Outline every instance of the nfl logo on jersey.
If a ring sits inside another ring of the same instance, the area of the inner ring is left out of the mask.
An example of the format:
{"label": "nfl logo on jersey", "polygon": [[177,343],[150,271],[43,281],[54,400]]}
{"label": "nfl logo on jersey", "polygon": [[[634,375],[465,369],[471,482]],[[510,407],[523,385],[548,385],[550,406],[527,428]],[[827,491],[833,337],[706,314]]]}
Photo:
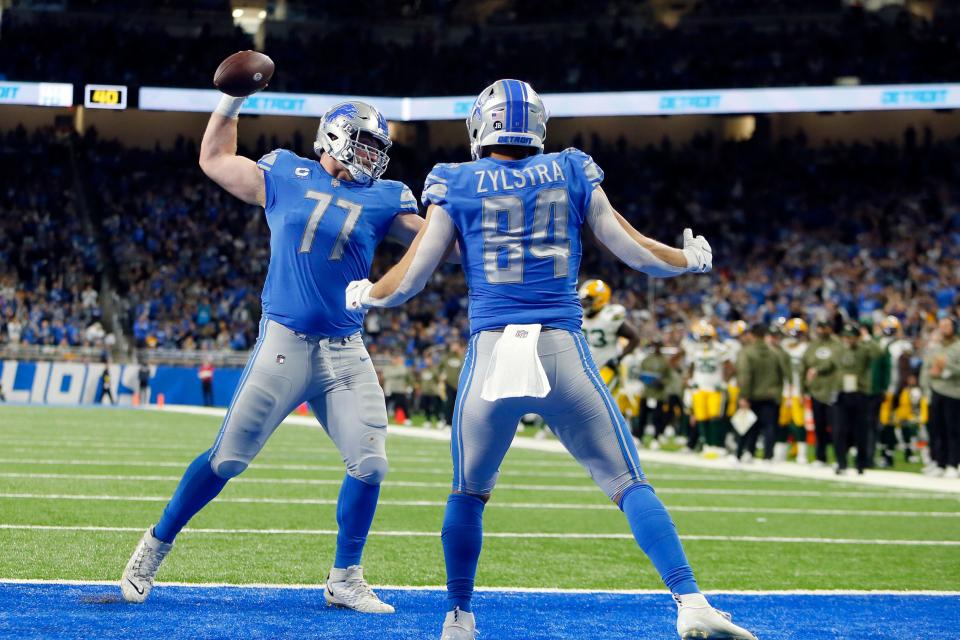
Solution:
{"label": "nfl logo on jersey", "polygon": [[528,337],[529,333],[527,330],[517,330],[515,336],[515,337],[520,338],[524,338]]}

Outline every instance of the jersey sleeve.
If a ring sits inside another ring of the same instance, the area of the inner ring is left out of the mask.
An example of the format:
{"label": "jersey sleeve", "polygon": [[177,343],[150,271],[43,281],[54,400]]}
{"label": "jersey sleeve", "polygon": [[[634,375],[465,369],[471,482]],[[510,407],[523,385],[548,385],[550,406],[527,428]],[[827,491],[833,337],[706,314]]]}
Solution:
{"label": "jersey sleeve", "polygon": [[292,152],[282,149],[276,149],[266,154],[257,161],[257,166],[263,171],[265,186],[265,211],[269,213],[277,204],[279,188],[281,183],[287,176],[292,175],[293,167],[296,157]]}
{"label": "jersey sleeve", "polygon": [[571,147],[562,152],[571,176],[569,188],[572,198],[585,218],[588,210],[594,189],[602,183],[605,174],[589,155],[578,149]]}
{"label": "jersey sleeve", "polygon": [[418,205],[416,199],[411,190],[407,185],[401,183],[401,187],[397,211],[404,214],[409,213],[415,214],[419,213]]}
{"label": "jersey sleeve", "polygon": [[435,165],[426,178],[421,199],[424,206],[435,205],[444,207],[447,203],[447,196],[449,179],[447,175],[446,167],[443,163]]}
{"label": "jersey sleeve", "polygon": [[604,178],[604,172],[589,155],[578,149],[570,147],[564,151],[573,167],[576,175],[581,182],[586,192],[588,193],[601,184]]}

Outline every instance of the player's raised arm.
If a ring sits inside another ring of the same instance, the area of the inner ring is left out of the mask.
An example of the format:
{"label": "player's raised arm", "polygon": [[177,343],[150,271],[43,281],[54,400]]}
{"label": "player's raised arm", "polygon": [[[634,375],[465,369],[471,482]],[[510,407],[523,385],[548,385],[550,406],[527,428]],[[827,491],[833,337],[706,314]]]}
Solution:
{"label": "player's raised arm", "polygon": [[442,207],[432,205],[428,208],[426,220],[403,257],[377,284],[366,280],[350,282],[346,291],[346,307],[351,310],[366,309],[372,307],[388,307],[397,306],[407,301],[423,289],[428,279],[440,263],[456,245],[454,224],[450,217]]}
{"label": "player's raised arm", "polygon": [[249,204],[265,205],[266,195],[263,173],[253,160],[237,155],[237,134],[239,113],[245,97],[265,87],[273,73],[273,64],[267,56],[251,51],[243,51],[228,57],[217,69],[214,79],[215,85],[225,92],[209,121],[201,143],[199,165],[206,175],[231,194]]}
{"label": "player's raised arm", "polygon": [[710,246],[702,235],[694,237],[690,229],[684,229],[684,247],[679,249],[668,246],[641,234],[613,208],[601,187],[597,186],[592,192],[587,221],[597,240],[627,265],[634,269],[655,277],[671,277],[687,272],[704,273],[712,270],[712,254]]}

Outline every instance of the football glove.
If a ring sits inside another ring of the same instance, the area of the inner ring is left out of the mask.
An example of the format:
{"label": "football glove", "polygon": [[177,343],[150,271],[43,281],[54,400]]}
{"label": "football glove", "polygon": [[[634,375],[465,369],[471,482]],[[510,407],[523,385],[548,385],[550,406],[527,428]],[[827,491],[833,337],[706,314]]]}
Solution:
{"label": "football glove", "polygon": [[683,237],[684,245],[682,250],[687,260],[687,270],[696,273],[706,273],[712,270],[712,250],[708,242],[702,235],[694,236],[690,227],[683,230]]}
{"label": "football glove", "polygon": [[373,285],[369,279],[350,282],[346,290],[346,308],[351,311],[366,311],[372,306],[370,303],[370,295]]}

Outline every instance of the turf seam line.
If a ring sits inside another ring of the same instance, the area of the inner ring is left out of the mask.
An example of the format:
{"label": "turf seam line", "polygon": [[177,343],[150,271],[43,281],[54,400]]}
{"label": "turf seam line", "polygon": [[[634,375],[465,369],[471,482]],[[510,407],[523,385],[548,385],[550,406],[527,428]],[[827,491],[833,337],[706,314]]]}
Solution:
{"label": "turf seam line", "polygon": [[[804,508],[688,506],[671,505],[668,509],[673,512],[708,513],[745,513],[791,515],[836,515],[840,516],[960,518],[960,512],[884,511]],[[22,499],[139,502],[169,502],[169,496],[137,496],[73,494],[17,493],[0,493],[0,499]],[[613,512],[620,511],[612,504],[504,502],[497,501],[496,508],[563,510],[600,510]],[[280,504],[334,506],[339,502],[335,499],[309,498],[218,497],[216,503],[247,504]],[[432,507],[442,508],[446,506],[446,501],[380,499],[377,506]]]}
{"label": "turf seam line", "polygon": [[[704,541],[857,545],[936,546],[960,546],[960,540],[908,540],[758,536],[685,535],[680,538],[685,541]],[[484,532],[485,538],[513,539],[540,539],[634,540],[633,534],[605,533],[545,532]],[[182,534],[211,534],[215,535],[230,534],[309,536],[337,536],[337,529],[272,529],[184,528]],[[141,527],[113,527],[88,525],[76,526],[64,525],[0,524],[0,530],[34,530],[102,532],[143,532]],[[397,537],[425,537],[440,538],[440,531],[394,531],[372,530],[370,536]]]}
{"label": "turf seam line", "polygon": [[[798,497],[888,499],[894,498],[931,499],[960,501],[960,496],[948,493],[881,491],[844,491],[732,489],[724,489],[693,487],[672,487],[656,486],[658,493],[673,494]],[[51,473],[2,472],[0,478],[19,479],[56,479],[150,481],[180,481],[181,475],[72,474]],[[597,493],[599,489],[592,485],[549,485],[502,483],[497,486],[498,491],[527,491]],[[268,478],[249,477],[238,477],[230,482],[246,484],[260,484],[338,486],[342,485],[342,479]],[[389,485],[397,487],[438,488],[450,489],[450,483],[410,481],[389,481]]]}

